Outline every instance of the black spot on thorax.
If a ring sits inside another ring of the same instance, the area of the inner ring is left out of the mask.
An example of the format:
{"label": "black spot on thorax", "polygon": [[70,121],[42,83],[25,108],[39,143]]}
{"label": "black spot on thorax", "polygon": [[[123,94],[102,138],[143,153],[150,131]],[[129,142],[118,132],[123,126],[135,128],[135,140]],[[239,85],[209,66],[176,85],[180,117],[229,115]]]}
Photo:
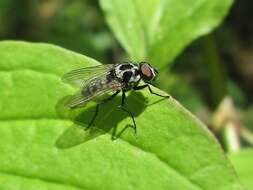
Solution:
{"label": "black spot on thorax", "polygon": [[133,67],[133,65],[129,64],[123,64],[118,68],[123,71],[128,69],[132,69]]}
{"label": "black spot on thorax", "polygon": [[134,76],[136,76],[140,75],[141,71],[140,73],[140,70],[136,69],[134,71]]}
{"label": "black spot on thorax", "polygon": [[132,71],[126,71],[125,73],[124,71],[123,78],[123,82],[126,84],[128,84],[129,81],[132,76],[133,72],[132,74]]}

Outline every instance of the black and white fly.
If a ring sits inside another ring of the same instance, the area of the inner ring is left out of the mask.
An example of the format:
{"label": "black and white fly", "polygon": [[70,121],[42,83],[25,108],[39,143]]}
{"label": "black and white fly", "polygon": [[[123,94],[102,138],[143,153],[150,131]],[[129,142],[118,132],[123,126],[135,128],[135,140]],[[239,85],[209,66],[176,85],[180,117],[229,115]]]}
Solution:
{"label": "black and white fly", "polygon": [[[112,64],[102,65],[77,69],[65,74],[62,79],[63,81],[72,85],[76,87],[80,88],[80,91],[69,99],[66,105],[71,108],[81,107],[86,103],[94,99],[107,93],[113,93],[111,96],[105,99],[100,103],[97,104],[95,112],[88,126],[89,128],[93,123],[98,113],[100,105],[101,105],[113,99],[116,95],[122,91],[122,98],[120,108],[122,110],[131,116],[134,126],[136,132],[136,125],[135,120],[133,114],[124,107],[126,97],[125,92],[131,90],[140,90],[145,88],[149,89],[150,93],[162,97],[170,97],[153,92],[149,84],[150,82],[154,81],[158,73],[156,69],[146,62],[141,62],[138,64],[131,62],[125,62],[118,64]],[[140,81],[142,81],[146,84],[143,85],[139,85]]]}

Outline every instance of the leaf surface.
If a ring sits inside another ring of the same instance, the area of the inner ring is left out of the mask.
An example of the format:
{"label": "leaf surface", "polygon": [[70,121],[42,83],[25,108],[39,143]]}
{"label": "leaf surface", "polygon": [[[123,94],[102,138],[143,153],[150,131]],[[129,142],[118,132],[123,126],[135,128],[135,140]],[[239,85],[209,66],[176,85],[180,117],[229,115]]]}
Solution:
{"label": "leaf surface", "polygon": [[[89,130],[84,130],[94,111],[96,105],[92,102],[83,108],[70,110],[63,106],[65,96],[73,94],[75,90],[70,86],[61,82],[61,75],[75,68],[92,66],[100,63],[92,59],[52,45],[5,41],[0,43],[0,137],[0,188],[9,190],[30,189],[38,188],[42,189],[118,189],[203,189],[207,190],[220,189],[241,189],[241,186],[230,164],[226,159],[219,145],[211,133],[192,115],[186,110],[173,98],[165,99],[150,95],[148,90],[128,93],[126,108],[135,114],[137,129],[136,135],[131,127],[132,123],[131,119],[117,108],[121,100],[119,96],[101,108],[94,127]],[[111,140],[113,130],[117,125],[116,140]],[[153,87],[154,91],[162,92]]]}
{"label": "leaf surface", "polygon": [[248,190],[253,189],[253,180],[252,182],[253,176],[253,167],[252,169],[253,162],[252,157],[253,159],[253,149],[246,149],[244,150],[239,151],[241,152],[233,153],[229,154],[229,157],[240,179],[242,183]]}

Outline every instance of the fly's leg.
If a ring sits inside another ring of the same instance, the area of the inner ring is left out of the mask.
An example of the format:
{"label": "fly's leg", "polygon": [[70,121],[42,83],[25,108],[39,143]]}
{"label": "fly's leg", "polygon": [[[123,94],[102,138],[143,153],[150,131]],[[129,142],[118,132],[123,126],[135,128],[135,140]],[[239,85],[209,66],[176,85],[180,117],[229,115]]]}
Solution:
{"label": "fly's leg", "polygon": [[160,97],[170,98],[170,96],[168,95],[163,95],[153,92],[150,86],[151,85],[146,84],[141,86],[136,86],[132,89],[135,90],[140,90],[146,88],[148,88],[150,93],[156,95]]}
{"label": "fly's leg", "polygon": [[122,95],[121,106],[120,104],[119,108],[128,114],[132,119],[134,126],[134,130],[136,134],[137,131],[136,123],[135,120],[133,114],[124,107],[125,103],[126,96],[125,95],[125,91],[122,91]]}
{"label": "fly's leg", "polygon": [[119,90],[117,91],[109,97],[105,99],[100,103],[96,105],[95,113],[94,114],[87,128],[90,128],[91,126],[94,122],[98,114],[98,113],[100,106],[101,105],[102,105],[111,100],[121,91]]}
{"label": "fly's leg", "polygon": [[122,92],[121,106],[122,107],[126,106],[125,105],[125,101],[126,97],[124,89]]}

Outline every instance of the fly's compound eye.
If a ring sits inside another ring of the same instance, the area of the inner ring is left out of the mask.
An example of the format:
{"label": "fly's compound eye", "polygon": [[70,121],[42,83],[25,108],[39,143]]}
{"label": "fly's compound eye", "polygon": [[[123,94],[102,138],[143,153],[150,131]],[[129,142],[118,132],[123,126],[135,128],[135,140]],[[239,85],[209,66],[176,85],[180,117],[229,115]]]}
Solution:
{"label": "fly's compound eye", "polygon": [[153,70],[150,66],[149,64],[145,63],[143,64],[142,64],[140,68],[142,75],[143,80],[150,81],[154,79],[155,78],[155,74]]}

